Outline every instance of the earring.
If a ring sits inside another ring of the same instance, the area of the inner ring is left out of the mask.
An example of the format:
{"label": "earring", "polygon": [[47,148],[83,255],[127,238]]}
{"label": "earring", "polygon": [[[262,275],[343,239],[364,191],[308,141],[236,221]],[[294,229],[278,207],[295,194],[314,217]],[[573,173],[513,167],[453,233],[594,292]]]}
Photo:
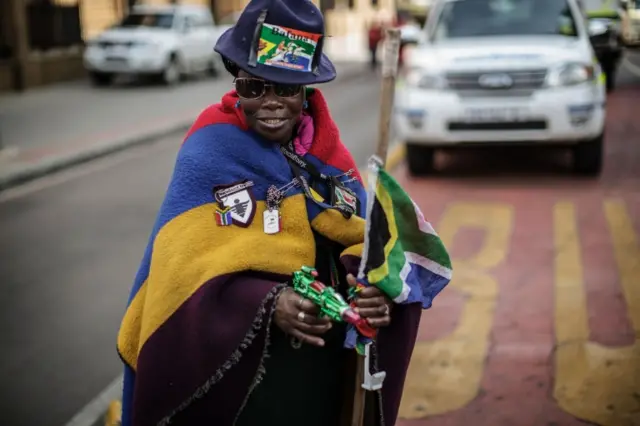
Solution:
{"label": "earring", "polygon": [[309,105],[307,100],[304,100],[303,105],[303,109],[308,109]]}
{"label": "earring", "polygon": [[240,106],[240,102],[238,99],[235,104],[235,108],[239,108]]}

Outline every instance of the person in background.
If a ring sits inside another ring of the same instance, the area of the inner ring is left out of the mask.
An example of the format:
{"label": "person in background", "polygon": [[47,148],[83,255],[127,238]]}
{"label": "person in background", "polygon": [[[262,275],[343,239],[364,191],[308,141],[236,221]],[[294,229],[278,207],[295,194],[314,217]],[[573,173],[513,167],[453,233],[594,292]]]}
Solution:
{"label": "person in background", "polygon": [[372,70],[377,69],[378,61],[377,55],[378,47],[383,38],[383,26],[378,19],[374,19],[369,27],[368,32],[368,40],[370,56],[370,65]]}

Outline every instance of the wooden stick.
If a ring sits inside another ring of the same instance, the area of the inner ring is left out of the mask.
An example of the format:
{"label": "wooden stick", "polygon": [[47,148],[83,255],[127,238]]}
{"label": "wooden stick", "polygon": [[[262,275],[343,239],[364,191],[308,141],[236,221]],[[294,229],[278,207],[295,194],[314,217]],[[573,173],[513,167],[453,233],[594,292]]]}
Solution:
{"label": "wooden stick", "polygon": [[399,58],[400,40],[400,30],[396,28],[391,28],[386,30],[383,61],[382,66],[382,83],[380,105],[379,128],[379,136],[375,153],[385,165],[386,161],[390,134],[390,126],[392,115]]}
{"label": "wooden stick", "polygon": [[[375,153],[385,165],[386,161],[389,142],[391,117],[392,115],[399,56],[400,40],[400,30],[396,28],[390,28],[386,30],[384,45],[384,51],[382,67],[382,86],[380,104],[379,129],[379,136]],[[362,387],[364,376],[364,356],[357,356],[357,361],[355,379],[356,381],[355,386],[351,426],[363,426],[365,414],[365,409],[366,391]]]}

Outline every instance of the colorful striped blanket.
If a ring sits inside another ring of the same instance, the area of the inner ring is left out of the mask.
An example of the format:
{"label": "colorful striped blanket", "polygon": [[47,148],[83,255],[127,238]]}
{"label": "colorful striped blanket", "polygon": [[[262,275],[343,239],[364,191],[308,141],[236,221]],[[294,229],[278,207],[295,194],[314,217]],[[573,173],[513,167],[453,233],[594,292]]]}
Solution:
{"label": "colorful striped blanket", "polygon": [[[248,130],[241,111],[235,107],[237,97],[233,92],[225,95],[221,103],[207,108],[196,121],[188,133],[178,155],[173,175],[133,286],[118,338],[118,352],[126,365],[123,401],[123,425],[165,424],[176,419],[211,391],[251,347],[252,341],[265,330],[264,323],[270,321],[269,311],[281,287],[276,287],[303,265],[313,265],[315,258],[314,231],[345,247],[342,259],[356,267],[363,248],[365,192],[352,156],[340,142],[338,130],[330,116],[325,100],[319,91],[314,91],[308,99],[314,120],[314,142],[304,158],[326,175],[342,175],[346,185],[361,199],[359,214],[347,219],[336,210],[326,210],[305,197],[300,187],[292,186],[280,208],[282,217],[281,232],[271,235],[264,232],[263,215],[266,209],[265,197],[270,186],[284,187],[294,179],[291,169],[278,147]],[[247,301],[253,288],[261,288],[255,295],[256,304],[244,306],[252,312],[252,322],[243,325],[241,320],[225,325],[211,316],[225,310],[229,323],[234,322],[230,304],[223,306],[221,300],[244,283],[230,284],[248,276],[256,276],[260,283],[246,284]],[[224,341],[230,335],[223,326],[243,327],[247,334]],[[327,200],[329,194],[318,193]]]}

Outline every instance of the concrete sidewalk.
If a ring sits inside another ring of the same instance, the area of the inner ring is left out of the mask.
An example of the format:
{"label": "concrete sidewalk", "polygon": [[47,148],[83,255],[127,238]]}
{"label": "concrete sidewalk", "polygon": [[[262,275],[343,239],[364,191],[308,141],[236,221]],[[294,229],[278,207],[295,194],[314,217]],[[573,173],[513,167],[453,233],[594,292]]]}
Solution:
{"label": "concrete sidewalk", "polygon": [[[205,78],[188,81],[172,88],[145,84],[128,84],[99,89],[90,86],[87,81],[79,81],[52,86],[19,94],[12,94],[0,97],[0,164],[0,190],[25,182],[68,167],[130,147],[151,142],[161,136],[178,131],[185,131],[204,107],[219,100],[221,95],[232,89],[232,80],[227,74],[216,79]],[[340,63],[335,65],[339,72],[335,85],[359,76],[368,71],[364,63]]]}

